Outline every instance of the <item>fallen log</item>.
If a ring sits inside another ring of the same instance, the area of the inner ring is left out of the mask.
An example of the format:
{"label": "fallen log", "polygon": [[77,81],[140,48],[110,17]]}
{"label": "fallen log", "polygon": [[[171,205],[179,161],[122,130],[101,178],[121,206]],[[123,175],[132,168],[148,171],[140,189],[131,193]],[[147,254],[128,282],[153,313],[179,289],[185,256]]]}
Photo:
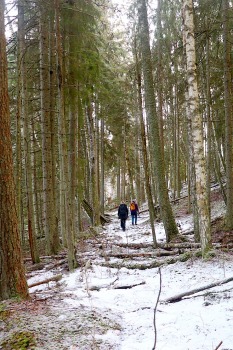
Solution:
{"label": "fallen log", "polygon": [[142,257],[147,258],[145,257],[151,258],[165,256],[171,256],[179,254],[178,250],[174,251],[163,251],[153,252],[135,253],[112,253],[106,254],[103,256],[119,258],[121,259],[128,258],[128,259],[133,258]]}
{"label": "fallen log", "polygon": [[38,263],[27,267],[27,272],[31,272],[33,271],[40,270],[44,269],[45,265],[46,264],[40,263]]}
{"label": "fallen log", "polygon": [[137,286],[146,284],[146,282],[144,281],[136,284],[130,285],[115,286],[114,287],[113,289],[129,289],[133,288]]}
{"label": "fallen log", "polygon": [[63,259],[53,264],[52,263],[46,266],[45,268],[47,271],[50,270],[54,269],[62,265],[67,263],[68,261],[68,259],[66,258],[64,259]]}
{"label": "fallen log", "polygon": [[[179,243],[159,243],[157,247],[166,250],[170,250],[175,248],[180,249],[186,248],[189,249],[195,248],[194,249],[202,247],[200,243],[190,242],[181,242]],[[120,243],[122,242],[117,243],[111,244],[117,246],[124,248],[140,249],[143,248],[154,248],[155,251],[157,249],[153,247],[153,243]]]}
{"label": "fallen log", "polygon": [[165,263],[154,261],[152,263],[148,264],[138,264],[140,263],[127,264],[126,262],[122,261],[120,262],[103,262],[98,264],[101,266],[102,266],[110,268],[118,268],[116,269],[125,268],[130,270],[134,269],[141,270],[145,270],[155,268],[165,264]]}
{"label": "fallen log", "polygon": [[[44,256],[40,256],[40,260],[49,260],[54,259],[56,259],[54,260],[63,258],[68,254],[64,252],[65,253],[61,253],[57,255]],[[24,258],[24,262],[27,262],[32,261],[31,257],[29,258]]]}
{"label": "fallen log", "polygon": [[67,253],[65,252],[63,253],[61,253],[57,255],[45,256],[41,256],[40,259],[54,259],[56,260],[61,259],[67,256]]}
{"label": "fallen log", "polygon": [[[136,249],[147,248],[153,248],[155,252],[158,248],[159,248],[170,251],[173,249],[196,249],[201,248],[201,243],[189,242],[169,243],[158,243],[157,248],[154,248],[153,243],[123,243],[119,242],[119,243],[114,242],[113,244],[112,242],[112,246],[116,246],[124,248]],[[233,244],[223,245],[222,245],[218,243],[212,243],[213,247],[217,249],[224,247],[229,249],[233,247]]]}
{"label": "fallen log", "polygon": [[168,298],[162,301],[164,303],[171,303],[181,301],[183,297],[195,294],[201,291],[215,287],[233,281],[233,277],[229,277],[229,278],[212,283],[205,286],[204,286],[184,292]]}
{"label": "fallen log", "polygon": [[166,249],[168,250],[176,248],[179,249],[185,248],[189,249],[196,248],[194,249],[199,248],[201,247],[201,243],[189,242],[182,242],[178,243],[162,243],[158,244],[158,247],[166,250]]}
{"label": "fallen log", "polygon": [[[83,207],[87,214],[93,223],[93,209],[89,202],[85,199],[83,199],[82,204]],[[104,223],[108,223],[112,220],[111,219],[109,215],[104,216],[106,215],[100,214],[100,220],[102,225],[106,224]]]}
{"label": "fallen log", "polygon": [[58,275],[53,276],[44,280],[33,283],[27,286],[29,287],[27,288],[31,288],[42,284],[48,283],[52,281],[57,282],[62,279],[62,274],[58,274]]}
{"label": "fallen log", "polygon": [[123,243],[119,242],[119,243],[114,242],[113,244],[112,242],[112,246],[116,246],[126,248],[138,249],[145,248],[153,247],[153,243]]}
{"label": "fallen log", "polygon": [[183,262],[187,261],[190,257],[192,257],[195,252],[191,252],[193,253],[185,253],[178,256],[170,257],[162,261],[160,260],[155,260],[149,263],[140,263],[128,261],[114,262],[113,263],[109,262],[100,263],[99,265],[101,266],[105,266],[111,268],[118,268],[134,269],[143,270],[150,269],[162,266],[163,265],[169,264],[173,264],[179,261],[179,262]]}
{"label": "fallen log", "polygon": [[[134,284],[130,285],[123,285],[113,286],[113,289],[129,289],[133,288],[137,286],[146,284],[146,282],[144,281]],[[92,286],[88,289],[91,291],[98,291],[104,288],[109,288],[109,286],[105,285],[101,286]]]}

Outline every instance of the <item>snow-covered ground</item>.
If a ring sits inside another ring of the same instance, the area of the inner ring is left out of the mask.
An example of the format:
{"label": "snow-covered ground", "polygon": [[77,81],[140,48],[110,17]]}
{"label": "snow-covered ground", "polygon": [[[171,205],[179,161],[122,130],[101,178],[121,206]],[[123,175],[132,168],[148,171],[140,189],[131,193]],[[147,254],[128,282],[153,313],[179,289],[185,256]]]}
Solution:
{"label": "snow-covered ground", "polygon": [[[65,341],[67,345],[58,349],[98,349],[149,350],[153,348],[155,336],[154,325],[154,310],[160,288],[160,276],[158,268],[141,270],[122,268],[112,268],[98,264],[98,258],[92,264],[68,274],[63,277],[58,297],[62,300],[58,319],[68,323],[70,310],[77,310],[87,309],[102,316],[110,326],[106,333],[92,329],[93,344],[101,344],[89,348],[77,343],[74,339]],[[213,259],[208,261],[195,258],[185,261],[161,266],[161,291],[155,319],[157,339],[156,350],[233,350],[233,282],[199,292],[174,303],[166,303],[162,302],[168,297],[222,280],[233,276],[232,255],[222,253],[218,253]],[[106,228],[103,234],[110,239],[127,243],[152,242],[148,220],[148,214],[144,213],[139,216],[137,226],[132,226],[129,218],[126,232],[121,231],[116,213],[112,214],[113,221]],[[187,231],[192,227],[191,216],[179,218],[182,231]],[[164,241],[164,231],[161,224],[156,224],[156,234],[159,242]],[[31,293],[38,295],[45,292],[46,285],[30,288]],[[50,275],[46,272],[41,272],[40,279]],[[29,283],[35,282],[39,276],[30,278]],[[118,259],[111,256],[109,262],[113,262]],[[219,215],[219,209],[213,215]],[[104,259],[100,257],[99,262]],[[127,289],[132,285],[137,285]]]}

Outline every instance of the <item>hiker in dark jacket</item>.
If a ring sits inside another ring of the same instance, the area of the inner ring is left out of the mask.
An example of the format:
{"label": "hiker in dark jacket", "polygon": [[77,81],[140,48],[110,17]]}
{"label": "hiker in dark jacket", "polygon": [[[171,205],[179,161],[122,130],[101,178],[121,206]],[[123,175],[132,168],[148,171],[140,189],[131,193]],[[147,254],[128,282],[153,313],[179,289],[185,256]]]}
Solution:
{"label": "hiker in dark jacket", "polygon": [[123,200],[118,208],[118,216],[121,221],[121,227],[123,231],[125,231],[126,225],[126,221],[128,217],[128,208],[124,201]]}
{"label": "hiker in dark jacket", "polygon": [[132,223],[133,226],[134,224],[137,225],[137,215],[139,214],[139,210],[138,206],[136,202],[136,200],[133,200],[130,205],[130,208]]}

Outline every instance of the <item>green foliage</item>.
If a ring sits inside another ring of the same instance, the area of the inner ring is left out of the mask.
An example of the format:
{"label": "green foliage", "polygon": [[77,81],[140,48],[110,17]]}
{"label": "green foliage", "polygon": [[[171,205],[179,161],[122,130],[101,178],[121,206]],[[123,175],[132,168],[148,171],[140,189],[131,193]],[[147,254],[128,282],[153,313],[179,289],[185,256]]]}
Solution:
{"label": "green foliage", "polygon": [[195,256],[198,258],[202,258],[202,251],[201,250],[197,250],[199,251],[195,252]]}
{"label": "green foliage", "polygon": [[213,250],[210,250],[206,251],[203,257],[205,260],[212,260],[212,257],[213,259],[216,255],[216,252]]}
{"label": "green foliage", "polygon": [[35,339],[33,333],[29,332],[19,331],[21,332],[16,332],[12,334],[7,338],[9,339],[4,340],[1,345],[1,349],[6,350],[18,350],[35,349],[35,344],[36,346]]}
{"label": "green foliage", "polygon": [[5,304],[4,303],[0,303],[0,321],[4,321],[5,322],[8,318],[10,315],[10,311],[8,310],[7,309]]}
{"label": "green foliage", "polygon": [[98,106],[92,108],[98,108],[98,119],[104,119],[105,124],[104,149],[105,171],[109,171],[115,167],[117,163],[117,156],[123,153],[122,146],[122,125],[129,131],[129,120],[126,106],[129,105],[128,94],[129,88],[126,82],[127,72],[127,62],[125,62],[125,51],[122,47],[123,40],[119,33],[113,32],[111,28],[105,12],[106,6],[104,1],[100,2],[97,7],[95,3],[82,0],[69,3],[63,4],[61,20],[65,51],[67,52],[65,59],[65,71],[68,78],[65,93],[66,109],[73,105],[77,110],[77,87],[78,85],[79,103],[78,111],[79,119],[79,127],[86,129],[85,119],[87,106]]}
{"label": "green foliage", "polygon": [[181,261],[179,262],[184,262],[190,259],[191,257],[192,259],[192,253],[191,252],[187,252],[183,254],[182,254],[179,259]]}
{"label": "green foliage", "polygon": [[0,313],[4,311],[6,309],[6,305],[5,304],[1,302],[0,305]]}

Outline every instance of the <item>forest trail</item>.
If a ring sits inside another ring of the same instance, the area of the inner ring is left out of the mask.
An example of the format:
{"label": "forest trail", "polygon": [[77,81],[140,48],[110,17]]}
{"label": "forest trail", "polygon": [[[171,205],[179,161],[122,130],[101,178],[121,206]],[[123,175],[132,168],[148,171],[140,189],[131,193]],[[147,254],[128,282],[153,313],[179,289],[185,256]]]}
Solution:
{"label": "forest trail", "polygon": [[[66,257],[62,254],[58,257],[44,257],[38,266],[32,266],[30,261],[26,261],[28,282],[29,285],[57,275],[63,275],[57,281],[53,281],[30,288],[31,300],[22,302],[8,301],[0,304],[0,349],[73,350],[82,350],[99,349],[103,350],[118,349],[128,350],[137,349],[152,349],[154,335],[153,324],[153,311],[159,288],[158,267],[162,267],[162,274],[163,286],[161,300],[176,293],[176,290],[182,291],[185,283],[185,289],[189,289],[194,285],[203,285],[207,275],[211,274],[211,281],[223,278],[230,273],[232,264],[232,254],[230,249],[227,253],[222,253],[220,249],[216,251],[216,256],[210,261],[204,262],[197,258],[200,247],[193,240],[191,220],[191,216],[185,213],[185,202],[176,204],[174,208],[181,235],[185,240],[175,242],[171,245],[166,245],[164,231],[161,223],[157,222],[156,231],[159,248],[153,249],[148,213],[143,210],[138,219],[138,226],[132,226],[129,218],[126,225],[126,232],[121,231],[116,211],[110,213],[112,223],[105,225],[102,232],[78,243],[77,252],[77,259],[80,267],[72,273],[68,273]],[[159,332],[166,332],[166,328],[169,324],[170,330],[177,323],[169,313],[174,308],[178,310],[176,305],[170,307],[160,304],[159,309]],[[190,347],[172,344],[167,331],[162,337],[159,349],[167,350],[208,349],[200,346]],[[232,297],[231,289],[226,293],[227,287],[215,287],[226,292],[222,295],[209,293],[210,297],[205,296],[206,305],[217,305],[222,297],[225,302],[229,302]],[[216,226],[221,217],[223,207],[221,201],[215,200],[213,204],[213,220]],[[220,313],[230,313],[228,304]],[[216,338],[214,344],[223,339]],[[178,306],[182,315],[182,306]],[[223,327],[224,333],[229,332]]]}

